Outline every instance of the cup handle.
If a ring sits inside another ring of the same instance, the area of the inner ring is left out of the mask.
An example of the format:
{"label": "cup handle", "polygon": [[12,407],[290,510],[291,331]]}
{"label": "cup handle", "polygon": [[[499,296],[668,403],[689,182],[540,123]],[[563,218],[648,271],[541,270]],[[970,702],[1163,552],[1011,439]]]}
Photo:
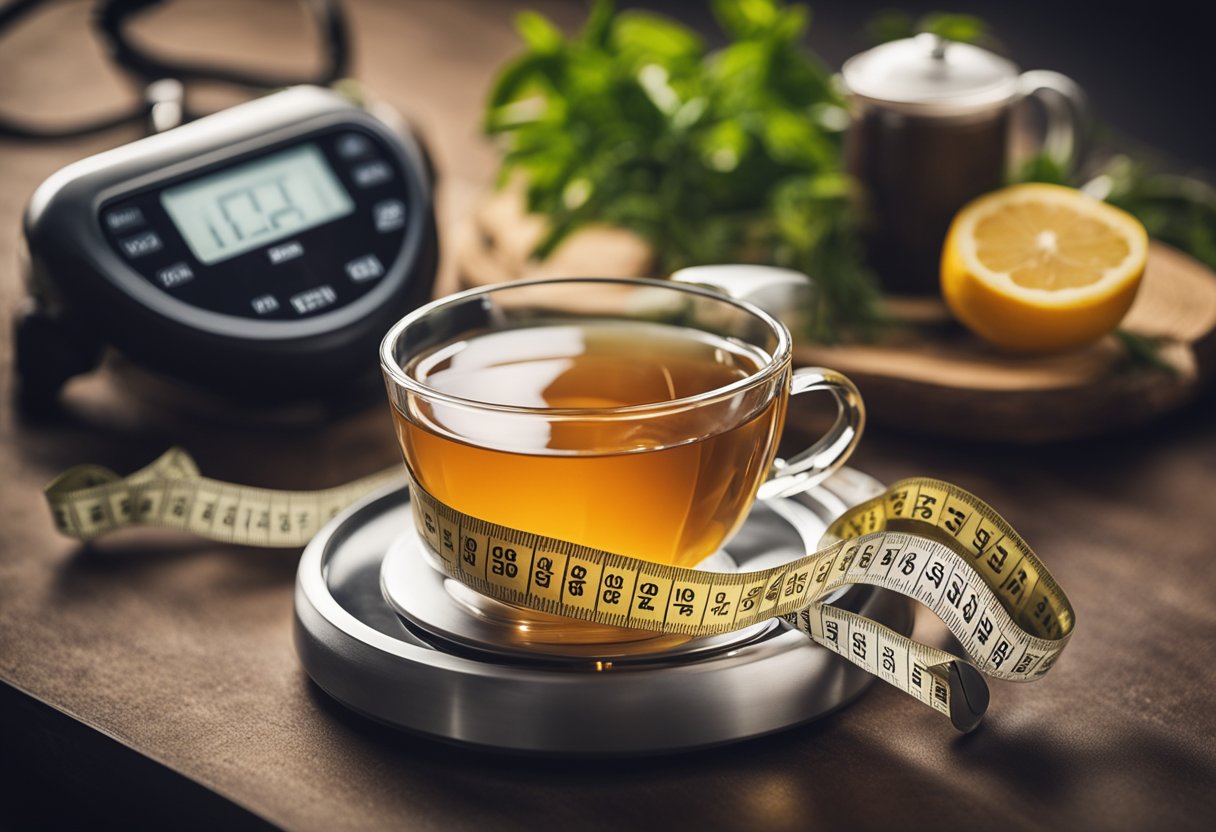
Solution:
{"label": "cup handle", "polygon": [[[787,496],[807,490],[825,479],[843,465],[858,444],[865,423],[865,410],[860,394],[853,382],[836,370],[819,367],[807,367],[794,370],[790,380],[790,397],[815,390],[827,390],[835,399],[838,411],[836,420],[825,436],[789,460],[776,459],[768,478],[757,491],[760,500]],[[685,268],[671,275],[671,281],[701,286],[717,291],[734,299],[753,303],[789,325],[799,326],[798,315],[810,305],[814,283],[804,274],[787,269],[747,264],[723,264]]]}
{"label": "cup handle", "polygon": [[834,370],[821,367],[805,367],[793,371],[790,383],[790,398],[809,391],[825,390],[831,393],[837,403],[837,416],[833,425],[823,437],[809,447],[788,460],[776,459],[768,479],[760,486],[757,496],[763,500],[784,497],[807,490],[827,478],[845,463],[857,446],[864,428],[865,410],[858,388],[845,375]]}
{"label": "cup handle", "polygon": [[1088,120],[1088,108],[1085,96],[1079,85],[1063,74],[1046,70],[1034,70],[1022,73],[1019,79],[1019,88],[1023,96],[1037,99],[1043,106],[1046,120],[1044,134],[1041,141],[1042,150],[1066,172],[1076,171],[1083,158]]}

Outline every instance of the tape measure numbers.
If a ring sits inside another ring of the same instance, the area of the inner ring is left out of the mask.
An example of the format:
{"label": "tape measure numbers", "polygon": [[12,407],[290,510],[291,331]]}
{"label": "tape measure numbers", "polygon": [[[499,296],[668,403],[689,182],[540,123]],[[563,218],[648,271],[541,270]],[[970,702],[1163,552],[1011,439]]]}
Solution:
{"label": "tape measure numbers", "polygon": [[[416,482],[409,482],[417,529],[447,575],[496,600],[589,622],[693,636],[731,631],[779,616],[817,642],[949,717],[964,732],[977,726],[988,705],[988,691],[981,674],[1023,682],[1040,678],[1053,666],[1073,631],[1075,616],[1067,597],[1034,552],[1002,517],[974,495],[937,479],[915,478],[894,483],[885,493],[849,509],[831,525],[818,551],[783,565],[756,572],[718,573],[658,564],[533,534],[471,517],[435,499]],[[176,448],[126,479],[96,465],[75,467],[47,485],[46,494],[60,532],[85,540],[126,525],[154,525],[184,529],[221,541],[264,546],[300,546],[328,520],[367,492],[402,480],[399,468],[326,491],[286,492],[232,485],[201,477],[191,457]],[[901,593],[925,605],[940,617],[959,642],[969,661],[910,639],[874,621],[821,602],[839,587],[862,583]]]}

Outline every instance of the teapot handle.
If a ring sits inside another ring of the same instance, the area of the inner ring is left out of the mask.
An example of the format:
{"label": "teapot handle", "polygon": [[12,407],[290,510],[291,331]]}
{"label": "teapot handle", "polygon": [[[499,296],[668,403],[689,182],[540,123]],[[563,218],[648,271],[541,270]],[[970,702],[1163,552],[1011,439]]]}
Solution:
{"label": "teapot handle", "polygon": [[[809,489],[831,476],[844,464],[858,444],[865,424],[865,408],[860,394],[853,382],[837,371],[821,367],[801,367],[791,373],[789,397],[812,391],[828,391],[835,401],[837,412],[833,425],[823,437],[788,460],[775,459],[766,481],[761,484],[757,496],[763,500],[789,496]],[[796,331],[806,329],[805,316],[814,296],[815,284],[807,275],[790,269],[744,264],[724,264],[684,268],[671,275],[671,281],[701,286],[714,290],[734,299],[754,304],[780,320],[783,325]]]}
{"label": "teapot handle", "polygon": [[1076,171],[1084,158],[1088,120],[1088,108],[1085,96],[1079,85],[1063,74],[1046,70],[1033,70],[1022,73],[1019,79],[1019,88],[1023,96],[1036,99],[1041,103],[1045,114],[1045,128],[1041,143],[1042,150],[1065,172]]}

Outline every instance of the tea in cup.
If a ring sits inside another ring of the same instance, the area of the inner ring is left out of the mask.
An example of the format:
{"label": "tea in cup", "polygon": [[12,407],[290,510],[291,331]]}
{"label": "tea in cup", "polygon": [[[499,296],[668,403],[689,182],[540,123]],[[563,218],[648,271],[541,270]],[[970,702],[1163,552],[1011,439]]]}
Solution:
{"label": "tea in cup", "polygon": [[[757,496],[779,496],[812,487],[844,463],[857,444],[865,416],[855,385],[838,372],[821,368],[791,368],[791,336],[783,324],[761,309],[705,288],[662,281],[586,278],[520,282],[481,288],[442,299],[411,313],[392,328],[382,343],[381,359],[397,433],[411,478],[440,502],[473,517],[515,529],[659,563],[691,567],[713,554],[741,524]],[[829,433],[787,462],[775,459],[790,395],[825,389],[835,398],[838,415]]]}

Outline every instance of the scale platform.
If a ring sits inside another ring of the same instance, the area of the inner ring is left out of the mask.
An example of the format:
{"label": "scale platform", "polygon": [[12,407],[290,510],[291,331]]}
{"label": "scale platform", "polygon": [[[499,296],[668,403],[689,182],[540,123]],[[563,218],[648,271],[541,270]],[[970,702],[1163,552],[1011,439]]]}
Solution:
{"label": "scale platform", "polygon": [[[320,688],[349,708],[388,725],[445,740],[515,752],[566,755],[618,755],[667,753],[727,743],[778,731],[829,714],[858,698],[876,679],[774,619],[734,633],[696,639],[580,624],[486,600],[431,567],[415,532],[405,488],[370,495],[333,520],[307,546],[300,561],[295,594],[295,644],[304,668]],[[847,508],[882,491],[879,482],[846,467],[817,488],[784,500],[756,504],[738,535],[700,567],[720,571],[761,569],[813,551],[827,524]],[[840,591],[832,603],[875,619],[906,635],[912,630],[912,611],[906,598],[867,586]]]}

